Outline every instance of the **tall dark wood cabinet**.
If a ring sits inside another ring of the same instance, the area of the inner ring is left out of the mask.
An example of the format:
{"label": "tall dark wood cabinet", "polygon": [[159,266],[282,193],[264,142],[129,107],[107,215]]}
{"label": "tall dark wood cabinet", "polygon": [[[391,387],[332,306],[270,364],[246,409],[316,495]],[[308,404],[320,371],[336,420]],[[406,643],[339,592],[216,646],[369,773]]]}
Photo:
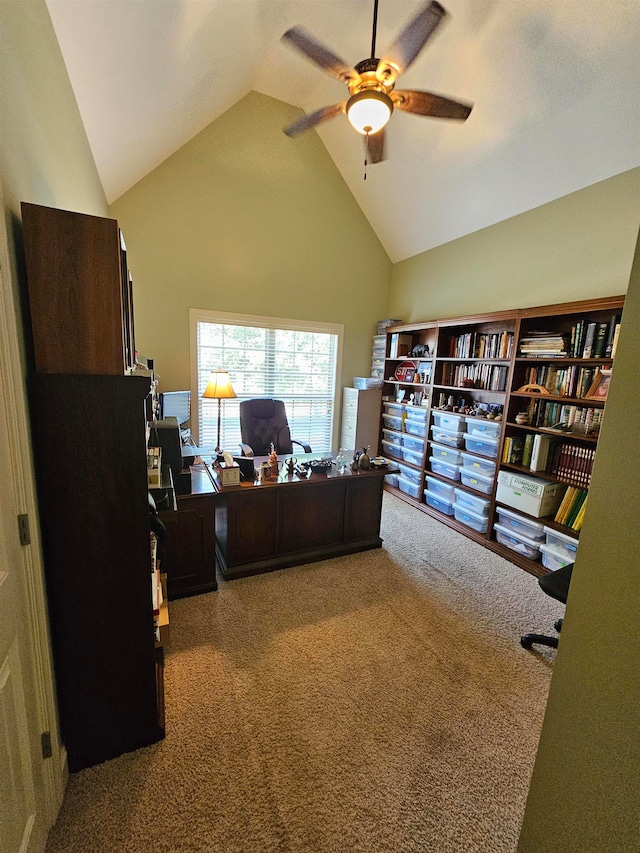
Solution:
{"label": "tall dark wood cabinet", "polygon": [[35,372],[30,378],[30,401],[38,493],[61,732],[72,773],[159,740],[164,734],[162,683],[162,648],[156,648],[152,605],[149,513],[146,465],[146,414],[151,385],[150,377],[130,375],[134,352],[131,286],[120,230],[114,220],[23,204],[23,224]]}

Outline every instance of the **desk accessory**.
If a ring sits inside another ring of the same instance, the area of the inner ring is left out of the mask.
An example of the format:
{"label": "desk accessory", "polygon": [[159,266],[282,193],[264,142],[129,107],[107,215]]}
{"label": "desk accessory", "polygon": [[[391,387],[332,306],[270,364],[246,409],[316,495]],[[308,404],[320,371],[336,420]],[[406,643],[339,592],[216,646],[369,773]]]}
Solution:
{"label": "desk accessory", "polygon": [[236,398],[236,394],[231,384],[228,372],[221,370],[211,371],[208,383],[202,395],[202,399],[217,399],[218,403],[217,422],[217,442],[215,450],[218,460],[222,460],[221,437],[221,404],[223,399]]}

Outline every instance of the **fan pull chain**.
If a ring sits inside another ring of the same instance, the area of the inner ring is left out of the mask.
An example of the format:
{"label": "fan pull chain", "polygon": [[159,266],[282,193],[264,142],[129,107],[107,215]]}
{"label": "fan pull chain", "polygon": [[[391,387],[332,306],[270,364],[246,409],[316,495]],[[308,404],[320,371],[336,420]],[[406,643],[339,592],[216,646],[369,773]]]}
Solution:
{"label": "fan pull chain", "polygon": [[364,175],[363,180],[367,180],[367,171],[369,148],[369,131],[366,131],[365,136],[365,147],[364,170]]}

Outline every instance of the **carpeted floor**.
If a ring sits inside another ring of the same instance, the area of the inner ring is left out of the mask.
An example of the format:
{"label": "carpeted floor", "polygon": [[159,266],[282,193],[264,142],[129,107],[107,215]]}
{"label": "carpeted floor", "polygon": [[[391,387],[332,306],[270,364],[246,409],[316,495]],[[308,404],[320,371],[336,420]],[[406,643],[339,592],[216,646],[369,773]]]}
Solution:
{"label": "carpeted floor", "polygon": [[47,853],[181,853],[207,851],[214,853],[461,853],[504,853],[515,850],[544,710],[555,651],[527,652],[519,646],[519,635],[531,629],[549,630],[564,608],[541,593],[534,577],[390,495],[384,496],[382,549],[221,584],[219,592],[171,602],[171,636],[165,668],[167,736],[164,742],[73,775]]}

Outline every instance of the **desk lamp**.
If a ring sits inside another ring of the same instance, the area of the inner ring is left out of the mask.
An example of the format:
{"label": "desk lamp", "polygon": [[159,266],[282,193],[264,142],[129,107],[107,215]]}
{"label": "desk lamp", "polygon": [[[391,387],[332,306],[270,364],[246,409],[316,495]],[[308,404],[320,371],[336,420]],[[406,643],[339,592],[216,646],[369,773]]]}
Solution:
{"label": "desk lamp", "polygon": [[228,372],[223,370],[211,371],[208,383],[202,395],[202,399],[217,399],[218,403],[217,436],[217,444],[215,450],[217,461],[222,461],[221,434],[221,405],[222,399],[235,398],[237,396],[231,384]]}

